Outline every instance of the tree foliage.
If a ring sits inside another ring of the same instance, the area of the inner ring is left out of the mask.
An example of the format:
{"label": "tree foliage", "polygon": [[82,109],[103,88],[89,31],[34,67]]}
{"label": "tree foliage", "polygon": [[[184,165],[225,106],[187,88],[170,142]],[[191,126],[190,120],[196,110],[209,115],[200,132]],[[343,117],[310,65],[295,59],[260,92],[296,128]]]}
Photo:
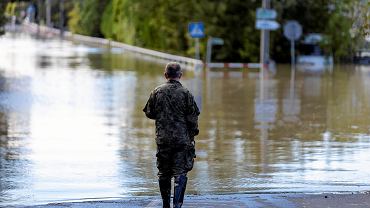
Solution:
{"label": "tree foliage", "polygon": [[[189,22],[200,21],[204,22],[207,36],[218,37],[224,39],[224,45],[217,49],[214,58],[218,60],[233,61],[255,62],[259,60],[260,31],[255,29],[255,10],[261,6],[261,1],[253,0],[249,1],[241,0],[190,0],[186,1],[180,0],[108,0],[104,1],[94,0],[76,1],[70,15],[69,25],[71,31],[87,35],[99,36],[147,48],[189,56],[194,56],[194,41],[189,35],[187,29]],[[278,11],[277,21],[282,25],[288,20],[297,20],[303,27],[304,34],[313,33],[320,33],[325,35],[326,41],[323,46],[325,50],[331,53],[338,58],[350,56],[356,45],[356,40],[361,39],[366,30],[366,23],[368,15],[368,3],[365,3],[365,10],[362,2],[355,7],[352,0],[272,0],[271,6]],[[289,61],[289,41],[284,38],[282,29],[271,32],[271,57],[280,62]],[[356,9],[363,11],[360,16],[364,19],[354,30],[353,26],[358,18],[355,14]],[[206,38],[202,38],[201,43],[201,54],[204,58],[205,52]]]}
{"label": "tree foliage", "polygon": [[[356,48],[359,48],[359,42],[363,41],[365,37],[366,25],[366,15],[369,11],[369,3],[362,0],[357,1],[349,0],[278,0],[274,0],[272,7],[278,11],[278,21],[283,24],[288,20],[296,20],[303,26],[303,35],[310,33],[319,33],[324,36],[324,40],[321,45],[324,51],[333,55],[336,60],[346,59],[352,57]],[[289,43],[283,35],[283,31],[281,30],[272,33],[272,55],[274,59],[285,62],[289,60]],[[356,27],[356,35],[351,35],[352,27]],[[360,22],[356,25],[356,21]],[[359,18],[359,16],[364,18]]]}
{"label": "tree foliage", "polygon": [[0,35],[4,34],[4,26],[7,20],[5,16],[5,12],[6,6],[9,1],[7,0],[3,0],[1,1],[0,2]]}
{"label": "tree foliage", "polygon": [[87,0],[85,1],[78,1],[74,2],[74,7],[69,13],[69,18],[68,25],[71,31],[75,32],[80,34],[93,36],[102,37],[100,29],[100,25],[102,20],[102,13],[105,8],[107,1],[95,0]]}

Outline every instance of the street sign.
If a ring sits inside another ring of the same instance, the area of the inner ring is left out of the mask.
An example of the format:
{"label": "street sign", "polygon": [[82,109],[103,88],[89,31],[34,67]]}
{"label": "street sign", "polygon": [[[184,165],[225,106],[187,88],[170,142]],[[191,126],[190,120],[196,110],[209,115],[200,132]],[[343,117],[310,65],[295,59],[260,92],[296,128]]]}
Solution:
{"label": "street sign", "polygon": [[214,45],[222,45],[224,44],[224,40],[221,38],[213,37],[209,37],[207,41],[206,58],[206,63],[211,63],[212,47]]}
{"label": "street sign", "polygon": [[284,36],[288,39],[292,41],[298,40],[302,34],[302,28],[300,24],[297,21],[293,20],[292,21],[288,21],[284,26]]}
{"label": "street sign", "polygon": [[224,40],[220,38],[218,38],[212,37],[211,40],[213,45],[223,45],[224,44]]}
{"label": "street sign", "polygon": [[291,41],[291,61],[292,71],[294,71],[295,63],[295,41],[299,39],[302,34],[302,27],[297,21],[293,20],[289,21],[284,25],[284,36]]}
{"label": "street sign", "polygon": [[256,28],[262,30],[275,30],[279,28],[280,26],[281,25],[277,22],[273,20],[267,20],[257,19],[256,24]]}
{"label": "street sign", "polygon": [[257,19],[275,19],[277,15],[277,14],[276,10],[262,8],[258,8],[256,14]]}
{"label": "street sign", "polygon": [[204,25],[203,22],[191,22],[190,24],[189,22],[188,29],[189,33],[192,38],[203,38],[205,35],[204,29]]}

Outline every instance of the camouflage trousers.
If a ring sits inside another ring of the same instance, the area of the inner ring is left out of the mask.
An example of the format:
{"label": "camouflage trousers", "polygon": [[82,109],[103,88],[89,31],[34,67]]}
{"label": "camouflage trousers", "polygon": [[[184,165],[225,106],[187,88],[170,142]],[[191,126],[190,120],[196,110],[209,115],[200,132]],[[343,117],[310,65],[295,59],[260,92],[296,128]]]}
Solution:
{"label": "camouflage trousers", "polygon": [[194,158],[196,157],[195,152],[195,148],[193,144],[187,145],[179,145],[175,146],[171,145],[157,145],[157,152],[156,156],[157,158],[158,178],[170,178],[182,175],[186,175],[188,171],[192,170],[194,162]]}

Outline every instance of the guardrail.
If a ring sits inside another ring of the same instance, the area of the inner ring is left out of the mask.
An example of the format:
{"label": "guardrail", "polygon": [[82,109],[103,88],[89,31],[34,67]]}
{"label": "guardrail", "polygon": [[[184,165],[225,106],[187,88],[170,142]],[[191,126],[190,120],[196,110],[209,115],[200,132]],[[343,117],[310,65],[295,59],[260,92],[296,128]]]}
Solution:
{"label": "guardrail", "polygon": [[211,68],[260,68],[261,66],[261,64],[259,63],[223,63],[211,62],[213,63],[208,63],[207,62],[206,67]]}
{"label": "guardrail", "polygon": [[[164,62],[175,61],[181,64],[184,68],[189,69],[195,70],[203,67],[203,61],[195,59],[182,56],[174,55],[154,50],[148,49],[143,48],[106,39],[87,36],[76,34],[66,31],[63,34],[63,38],[73,41],[76,41],[101,45],[113,47],[117,47],[125,49],[125,50],[147,56],[146,59],[154,60],[159,59],[155,61]],[[60,35],[60,30],[58,29],[48,27],[35,24],[34,22],[29,24],[24,24],[26,30],[30,31],[34,33],[38,32],[40,34],[47,37],[51,37],[55,36]]]}

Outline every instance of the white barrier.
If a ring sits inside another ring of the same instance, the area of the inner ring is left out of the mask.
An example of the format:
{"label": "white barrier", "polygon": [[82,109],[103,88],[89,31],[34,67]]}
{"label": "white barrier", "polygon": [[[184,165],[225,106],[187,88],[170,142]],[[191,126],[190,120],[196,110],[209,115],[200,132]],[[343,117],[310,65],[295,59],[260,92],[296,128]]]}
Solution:
{"label": "white barrier", "polygon": [[[176,55],[169,54],[153,50],[130,45],[106,39],[87,36],[76,34],[70,33],[72,32],[64,31],[63,37],[69,40],[95,44],[107,46],[110,46],[122,48],[128,51],[141,54],[145,56],[149,56],[155,58],[151,60],[160,59],[156,61],[163,62],[175,61],[181,64],[184,68],[193,70],[196,68],[203,67],[203,61],[195,59]],[[60,35],[60,30],[58,29],[52,28],[31,23],[32,24],[24,24],[26,30],[30,31],[34,33],[37,32],[48,37]]]}
{"label": "white barrier", "polygon": [[212,63],[208,63],[207,62],[206,67],[211,68],[243,68],[260,68],[261,64],[259,63],[218,63],[214,62]]}

